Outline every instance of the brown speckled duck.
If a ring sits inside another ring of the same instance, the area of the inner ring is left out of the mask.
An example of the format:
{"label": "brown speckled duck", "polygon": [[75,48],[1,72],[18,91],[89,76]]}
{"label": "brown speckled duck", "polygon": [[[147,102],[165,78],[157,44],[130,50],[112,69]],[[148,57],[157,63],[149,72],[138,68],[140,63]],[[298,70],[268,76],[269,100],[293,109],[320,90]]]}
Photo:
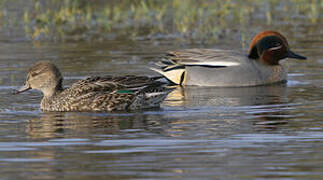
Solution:
{"label": "brown speckled duck", "polygon": [[62,85],[63,78],[58,68],[52,63],[46,61],[42,61],[37,63],[29,69],[25,85],[15,92],[16,94],[24,92],[30,89],[36,89],[42,91],[43,95],[44,95],[41,101],[41,110],[46,111],[107,111],[130,110],[135,110],[159,107],[161,102],[164,100],[171,89],[164,87],[162,82],[158,81],[158,77],[154,78],[143,76],[136,76],[130,75],[122,77],[105,76],[103,77],[90,77],[84,80],[80,80],[73,84],[71,87],[64,89]]}

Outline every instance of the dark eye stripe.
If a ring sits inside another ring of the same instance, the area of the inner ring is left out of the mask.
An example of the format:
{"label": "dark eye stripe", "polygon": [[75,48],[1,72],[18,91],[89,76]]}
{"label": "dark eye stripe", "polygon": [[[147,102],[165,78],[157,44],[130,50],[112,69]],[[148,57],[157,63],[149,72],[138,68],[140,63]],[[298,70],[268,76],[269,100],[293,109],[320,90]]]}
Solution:
{"label": "dark eye stripe", "polygon": [[43,68],[39,70],[36,71],[30,70],[30,75],[33,76],[33,77],[43,73],[44,72],[48,71],[48,68],[46,67],[44,68]]}

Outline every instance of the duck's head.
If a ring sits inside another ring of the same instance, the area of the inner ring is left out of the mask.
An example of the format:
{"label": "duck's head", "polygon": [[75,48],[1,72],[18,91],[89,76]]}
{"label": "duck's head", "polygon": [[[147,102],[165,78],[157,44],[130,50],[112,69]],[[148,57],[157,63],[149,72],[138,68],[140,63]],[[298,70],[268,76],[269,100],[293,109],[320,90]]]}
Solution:
{"label": "duck's head", "polygon": [[31,67],[28,72],[27,78],[24,86],[17,90],[16,94],[21,93],[27,91],[31,89],[35,89],[39,90],[43,92],[44,96],[52,96],[57,90],[61,90],[62,88],[62,84],[63,78],[59,70],[53,63],[46,61],[40,61],[42,62],[38,62]]}
{"label": "duck's head", "polygon": [[287,58],[301,59],[305,60],[307,58],[305,57],[297,54],[290,50],[288,43],[285,37],[279,33],[274,31],[263,31],[255,36],[251,42],[249,49],[249,53],[248,57],[252,59],[258,59],[269,65],[278,65],[280,60]]}

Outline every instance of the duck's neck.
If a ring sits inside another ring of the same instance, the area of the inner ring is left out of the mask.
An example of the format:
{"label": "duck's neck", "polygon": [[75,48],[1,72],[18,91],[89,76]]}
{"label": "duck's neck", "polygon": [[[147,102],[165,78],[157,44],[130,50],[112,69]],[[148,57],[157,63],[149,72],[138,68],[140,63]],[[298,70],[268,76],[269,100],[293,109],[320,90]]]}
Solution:
{"label": "duck's neck", "polygon": [[50,98],[62,92],[63,91],[62,82],[63,81],[59,81],[59,83],[55,86],[52,88],[47,88],[42,91],[44,95],[44,97],[49,98]]}

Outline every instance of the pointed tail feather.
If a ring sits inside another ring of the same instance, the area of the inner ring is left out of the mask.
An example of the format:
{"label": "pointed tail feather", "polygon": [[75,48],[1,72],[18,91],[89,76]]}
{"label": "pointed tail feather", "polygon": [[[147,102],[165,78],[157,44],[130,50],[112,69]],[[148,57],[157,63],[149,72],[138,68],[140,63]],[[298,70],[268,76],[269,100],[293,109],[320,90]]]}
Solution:
{"label": "pointed tail feather", "polygon": [[[149,91],[145,90],[147,91],[142,90],[142,92],[137,96],[129,107],[129,109],[133,109],[131,110],[138,109],[144,109],[160,107],[160,104],[164,101],[167,96],[174,88],[169,88],[161,86],[154,89],[149,89]],[[149,88],[151,87],[146,87]]]}

